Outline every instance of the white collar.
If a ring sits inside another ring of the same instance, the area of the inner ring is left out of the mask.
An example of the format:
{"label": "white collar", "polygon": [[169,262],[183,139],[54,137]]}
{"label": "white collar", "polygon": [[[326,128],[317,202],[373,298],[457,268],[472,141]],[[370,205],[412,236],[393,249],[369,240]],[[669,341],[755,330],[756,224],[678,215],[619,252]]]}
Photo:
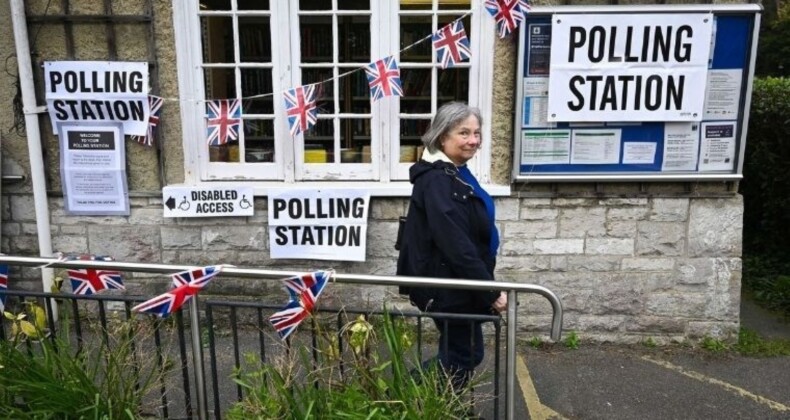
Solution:
{"label": "white collar", "polygon": [[455,165],[442,151],[437,149],[435,153],[431,153],[428,148],[425,148],[421,158],[429,163],[433,163],[437,161],[443,161]]}

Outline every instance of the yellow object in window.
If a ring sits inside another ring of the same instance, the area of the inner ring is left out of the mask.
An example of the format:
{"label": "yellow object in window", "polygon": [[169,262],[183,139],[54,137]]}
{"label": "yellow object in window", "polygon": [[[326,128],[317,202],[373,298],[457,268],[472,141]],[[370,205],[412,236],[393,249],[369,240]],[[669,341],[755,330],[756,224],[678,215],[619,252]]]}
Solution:
{"label": "yellow object in window", "polygon": [[309,149],[304,151],[304,163],[327,163],[327,155],[326,150],[322,149]]}

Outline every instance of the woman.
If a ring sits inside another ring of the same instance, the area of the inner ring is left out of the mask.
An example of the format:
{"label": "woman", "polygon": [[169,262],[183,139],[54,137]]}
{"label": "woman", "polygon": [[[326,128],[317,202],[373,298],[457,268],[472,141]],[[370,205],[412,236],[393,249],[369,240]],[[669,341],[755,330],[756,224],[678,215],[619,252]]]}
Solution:
{"label": "woman", "polygon": [[[397,270],[398,275],[457,279],[494,280],[495,259],[499,242],[493,199],[480,185],[466,165],[481,146],[481,131],[482,118],[478,109],[459,102],[450,102],[439,108],[428,131],[422,137],[425,149],[421,159],[410,168],[410,181],[414,185],[401,244]],[[475,367],[482,362],[484,351],[481,322],[434,319],[440,334],[437,360],[452,377],[454,387],[464,387]],[[411,300],[421,311],[478,314],[500,313],[508,307],[506,293],[438,288],[413,288],[401,292],[409,294]]]}

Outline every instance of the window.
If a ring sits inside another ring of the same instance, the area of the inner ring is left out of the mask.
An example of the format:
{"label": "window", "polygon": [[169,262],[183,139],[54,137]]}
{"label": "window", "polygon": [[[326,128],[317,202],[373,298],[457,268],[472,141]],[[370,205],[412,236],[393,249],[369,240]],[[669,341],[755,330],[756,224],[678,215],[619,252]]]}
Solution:
{"label": "window", "polygon": [[[489,106],[494,26],[479,0],[294,0],[193,0],[174,3],[185,156],[188,182],[223,181],[257,181],[273,183],[311,181],[360,181],[384,184],[408,180],[408,169],[422,151],[420,139],[437,107],[449,100],[464,100],[485,110]],[[237,140],[221,146],[208,146],[205,141],[205,101],[215,99],[241,99],[244,126]],[[436,61],[429,35],[460,16],[472,46],[472,59],[458,67],[443,70]],[[292,137],[289,131],[282,96],[286,89],[317,82],[318,123],[307,132]],[[404,98],[387,97],[371,103],[364,65],[390,55],[395,56],[401,70]],[[487,178],[486,164],[478,163],[477,170]]]}

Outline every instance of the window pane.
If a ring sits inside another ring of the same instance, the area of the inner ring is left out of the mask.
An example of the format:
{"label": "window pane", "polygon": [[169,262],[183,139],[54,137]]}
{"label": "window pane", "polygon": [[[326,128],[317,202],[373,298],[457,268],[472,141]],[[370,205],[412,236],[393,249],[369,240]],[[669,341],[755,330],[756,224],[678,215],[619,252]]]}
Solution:
{"label": "window pane", "polygon": [[269,10],[269,0],[237,0],[238,4],[238,10]]}
{"label": "window pane", "polygon": [[[242,97],[247,98],[253,96],[272,93],[272,69],[241,69],[242,87]],[[273,103],[273,96],[270,95],[262,98],[245,99],[243,103],[243,114],[274,114]]]}
{"label": "window pane", "polygon": [[404,92],[404,97],[401,98],[401,112],[406,113],[431,113],[431,69],[401,69],[401,79]]}
{"label": "window pane", "polygon": [[331,10],[331,0],[300,0],[299,5],[301,10]]}
{"label": "window pane", "polygon": [[339,62],[369,62],[371,59],[370,40],[371,36],[370,29],[370,16],[338,16],[339,34]]}
{"label": "window pane", "polygon": [[238,162],[240,161],[238,140],[236,140],[220,146],[209,146],[209,160],[212,162]]}
{"label": "window pane", "polygon": [[469,68],[450,68],[445,70],[439,70],[438,77],[438,99],[441,106],[441,103],[455,100],[467,102],[469,98]]}
{"label": "window pane", "polygon": [[[401,40],[400,45],[401,50],[411,45],[432,33],[431,16],[401,16]],[[432,44],[429,40],[425,40],[407,50],[401,52],[401,62],[431,62],[432,54]]]}
{"label": "window pane", "polygon": [[244,120],[245,143],[245,162],[274,162],[275,153],[274,132],[274,127],[273,120]]}
{"label": "window pane", "polygon": [[215,17],[201,17],[202,36],[203,48],[203,63],[234,63],[233,54],[232,19],[229,17]]}
{"label": "window pane", "polygon": [[342,145],[341,150],[341,163],[370,163],[370,149],[371,145],[370,126],[370,119],[366,118],[354,118],[350,119],[345,119],[341,120]]}
{"label": "window pane", "polygon": [[335,113],[333,93],[334,81],[332,79],[332,68],[308,68],[303,70],[302,77],[302,83],[305,85],[321,82],[316,88],[316,104],[319,110],[319,114]]}
{"label": "window pane", "polygon": [[236,98],[235,79],[234,68],[205,68],[205,74],[206,92],[207,100]]}
{"label": "window pane", "polygon": [[400,0],[400,6],[401,10],[431,10],[432,4],[432,0]]}
{"label": "window pane", "polygon": [[317,163],[325,163],[334,162],[334,134],[332,120],[324,119],[319,119],[316,125],[306,132],[304,136],[304,162],[308,164]]}
{"label": "window pane", "polygon": [[338,9],[343,10],[369,10],[370,8],[369,0],[338,0]]}
{"label": "window pane", "polygon": [[271,54],[271,30],[268,17],[239,17],[239,38],[240,62],[255,62],[259,63],[264,62],[268,63],[272,61]]}
{"label": "window pane", "polygon": [[301,20],[300,32],[301,36],[301,61],[305,63],[326,62],[331,62],[333,49],[332,26],[332,21],[331,16],[303,16]]}
{"label": "window pane", "polygon": [[[360,70],[339,79],[339,84],[341,95],[341,112],[348,113],[360,113],[369,114],[371,111],[371,105],[369,87],[364,70]],[[342,73],[350,69],[341,69]]]}
{"label": "window pane", "polygon": [[400,153],[399,162],[414,162],[422,156],[422,152],[424,148],[421,139],[421,137],[429,127],[430,120],[426,119],[400,119]]}
{"label": "window pane", "polygon": [[470,0],[438,0],[438,6],[439,10],[445,10],[452,9],[456,10],[461,9],[470,9]]}
{"label": "window pane", "polygon": [[200,10],[204,11],[230,10],[231,6],[230,0],[200,0]]}

